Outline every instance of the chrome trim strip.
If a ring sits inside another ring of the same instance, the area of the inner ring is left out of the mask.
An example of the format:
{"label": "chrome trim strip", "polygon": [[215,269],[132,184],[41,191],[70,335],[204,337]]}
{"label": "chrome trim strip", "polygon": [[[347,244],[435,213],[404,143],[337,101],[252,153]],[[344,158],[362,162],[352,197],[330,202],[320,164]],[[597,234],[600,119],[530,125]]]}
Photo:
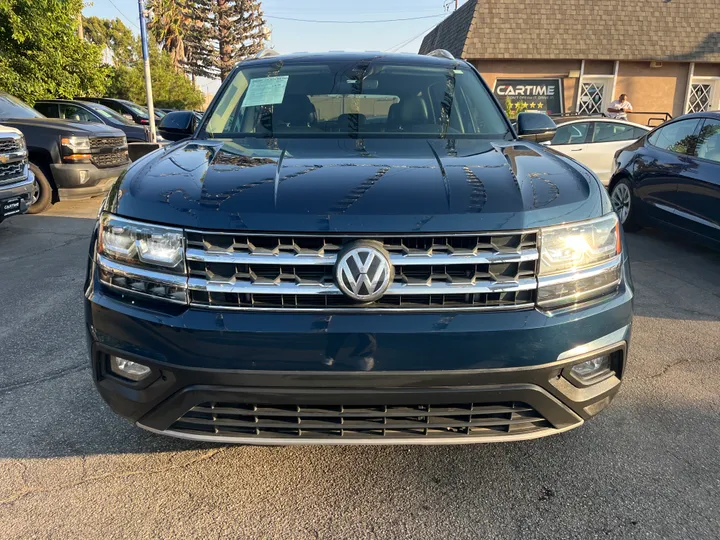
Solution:
{"label": "chrome trim strip", "polygon": [[[146,269],[134,267],[113,261],[101,255],[97,254],[97,262],[99,266],[107,270],[128,278],[145,279],[159,283],[173,286],[184,289],[187,288],[187,279],[185,275],[173,275]],[[159,298],[164,299],[161,297],[157,297],[150,295],[154,298]]]}
{"label": "chrome trim strip", "polygon": [[34,183],[35,179],[26,174],[26,175],[21,176],[10,180],[6,183],[0,182],[3,190],[8,190],[22,187],[27,185],[31,185]]}
{"label": "chrome trim strip", "polygon": [[686,212],[668,206],[663,204],[653,203],[656,207],[675,215],[695,222],[706,226],[720,230],[720,225],[712,222],[703,218],[698,217]]}
{"label": "chrome trim strip", "polygon": [[371,313],[375,314],[384,313],[423,313],[421,314],[444,312],[472,312],[495,311],[514,311],[535,309],[535,302],[514,305],[488,306],[435,307],[431,306],[409,307],[396,307],[380,308],[371,306],[354,308],[328,307],[311,308],[301,307],[296,308],[280,307],[262,307],[220,306],[211,304],[191,303],[190,307],[194,308],[214,310],[245,311],[277,312],[284,313],[343,313],[366,314]]}
{"label": "chrome trim strip", "polygon": [[561,353],[556,360],[560,361],[565,360],[570,358],[584,355],[593,352],[593,351],[615,346],[627,340],[627,334],[631,325],[627,325],[611,333],[597,339]]}
{"label": "chrome trim strip", "polygon": [[[340,289],[333,283],[322,285],[305,285],[288,282],[255,284],[248,282],[225,283],[208,281],[201,278],[189,278],[188,283],[188,289],[217,293],[254,294],[326,295],[343,295]],[[446,283],[440,283],[429,285],[418,285],[392,284],[384,295],[416,295],[439,294],[468,294],[502,292],[511,292],[537,289],[537,283],[535,277],[522,279],[518,281],[501,283],[490,281],[480,281],[470,285],[454,285]]]}
{"label": "chrome trim strip", "polygon": [[457,436],[432,438],[428,439],[419,437],[415,439],[411,438],[364,438],[348,439],[300,438],[296,439],[263,437],[264,438],[203,435],[193,434],[170,430],[159,430],[136,422],[136,426],[153,433],[188,440],[221,443],[231,443],[255,445],[291,446],[296,445],[321,445],[325,446],[344,445],[449,445],[491,443],[521,441],[535,439],[565,432],[580,426],[585,422],[578,416],[578,422],[563,428],[548,428],[529,434],[511,434],[476,438]]}
{"label": "chrome trim strip", "polygon": [[[336,261],[336,255],[311,255],[283,253],[212,252],[194,248],[186,248],[186,260],[214,263],[243,264],[311,265],[334,265]],[[393,266],[426,265],[479,264],[507,263],[537,260],[539,256],[538,249],[526,249],[516,253],[443,254],[433,255],[410,255],[390,254],[390,261]]]}
{"label": "chrome trim strip", "polygon": [[3,165],[13,163],[24,160],[28,157],[28,152],[24,149],[4,154],[0,154],[8,157],[8,161],[1,163]]}
{"label": "chrome trim strip", "polygon": [[598,275],[614,269],[622,263],[622,254],[620,254],[602,264],[588,268],[570,272],[547,276],[538,276],[538,287],[550,286],[597,276]]}
{"label": "chrome trim strip", "polygon": [[444,232],[422,233],[358,233],[357,231],[348,233],[328,232],[305,233],[281,232],[275,232],[271,231],[265,232],[239,230],[234,232],[207,230],[202,230],[186,228],[187,233],[215,235],[230,236],[243,236],[252,238],[258,236],[276,236],[286,238],[296,237],[300,238],[309,237],[345,238],[350,235],[364,239],[389,238],[466,237],[499,236],[510,236],[524,234],[526,235],[539,233],[539,228],[516,230],[484,231],[476,232]]}
{"label": "chrome trim strip", "polygon": [[159,296],[118,286],[100,279],[101,283],[106,286],[123,294],[133,295],[158,301],[162,301],[187,306],[188,304],[187,291],[184,292],[186,296],[185,300],[178,300],[161,296]]}

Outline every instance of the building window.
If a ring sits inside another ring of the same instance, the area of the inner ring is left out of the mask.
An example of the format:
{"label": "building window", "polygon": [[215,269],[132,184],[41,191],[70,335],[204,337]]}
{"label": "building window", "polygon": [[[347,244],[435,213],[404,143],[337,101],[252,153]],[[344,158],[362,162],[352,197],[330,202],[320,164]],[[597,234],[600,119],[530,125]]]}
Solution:
{"label": "building window", "polygon": [[712,84],[708,83],[693,83],[691,85],[688,106],[688,112],[692,113],[697,112],[702,112],[710,110],[711,106]]}
{"label": "building window", "polygon": [[603,110],[604,96],[606,84],[601,82],[583,82],[579,102],[578,114],[583,115],[602,114]]}

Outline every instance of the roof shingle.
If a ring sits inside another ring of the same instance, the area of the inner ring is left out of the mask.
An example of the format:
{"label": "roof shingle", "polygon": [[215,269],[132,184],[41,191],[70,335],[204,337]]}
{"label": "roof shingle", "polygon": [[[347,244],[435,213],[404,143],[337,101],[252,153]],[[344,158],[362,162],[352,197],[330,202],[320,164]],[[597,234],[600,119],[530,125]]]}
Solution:
{"label": "roof shingle", "polygon": [[470,0],[431,31],[422,42],[420,54],[439,48],[448,49],[454,56],[471,59],[515,58],[522,59],[659,60],[720,62],[720,0],[605,0],[601,2],[578,0]]}

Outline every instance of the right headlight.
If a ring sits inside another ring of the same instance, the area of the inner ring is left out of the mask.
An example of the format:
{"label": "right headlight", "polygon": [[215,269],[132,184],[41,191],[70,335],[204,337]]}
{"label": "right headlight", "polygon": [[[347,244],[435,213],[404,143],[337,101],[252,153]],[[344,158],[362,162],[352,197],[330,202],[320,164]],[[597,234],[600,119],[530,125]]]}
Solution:
{"label": "right headlight", "polygon": [[615,291],[620,281],[621,273],[622,244],[620,234],[620,226],[615,212],[602,217],[588,221],[544,228],[540,232],[540,255],[539,284],[537,302],[538,306],[550,309],[570,306],[609,294]]}
{"label": "right headlight", "polygon": [[97,259],[101,281],[112,288],[137,295],[156,297],[180,303],[187,303],[187,281],[185,269],[183,230],[133,221],[109,214],[102,214],[99,219],[99,225],[97,247]]}

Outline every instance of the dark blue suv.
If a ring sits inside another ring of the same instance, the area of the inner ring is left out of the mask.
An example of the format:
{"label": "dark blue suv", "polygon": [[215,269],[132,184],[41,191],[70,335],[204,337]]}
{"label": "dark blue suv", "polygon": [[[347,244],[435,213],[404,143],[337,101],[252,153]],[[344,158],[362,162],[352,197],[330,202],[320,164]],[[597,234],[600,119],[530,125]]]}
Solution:
{"label": "dark blue suv", "polygon": [[462,443],[530,439],[570,430],[605,408],[620,388],[631,331],[633,293],[623,233],[604,188],[588,169],[535,143],[552,137],[554,125],[544,114],[520,114],[517,133],[472,65],[439,52],[424,56],[359,53],[266,55],[240,63],[225,81],[199,126],[186,112],[169,113],[163,137],[178,141],[137,160],[114,186],[103,205],[92,240],[86,287],[86,318],[94,380],[102,396],[116,412],[149,431],[188,439],[261,444]]}

